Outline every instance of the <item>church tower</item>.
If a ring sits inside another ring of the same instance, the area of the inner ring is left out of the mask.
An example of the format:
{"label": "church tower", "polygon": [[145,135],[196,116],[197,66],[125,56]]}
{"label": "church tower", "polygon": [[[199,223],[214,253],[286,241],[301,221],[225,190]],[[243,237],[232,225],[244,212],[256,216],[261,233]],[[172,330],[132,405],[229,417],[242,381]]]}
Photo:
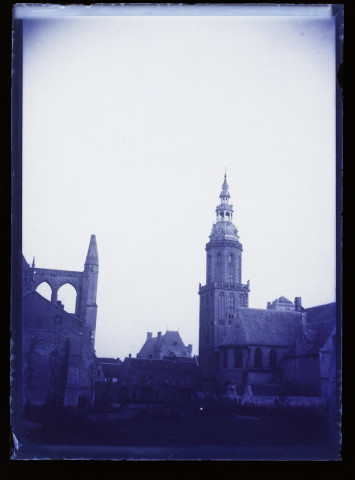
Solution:
{"label": "church tower", "polygon": [[236,313],[236,309],[240,307],[248,307],[249,280],[247,284],[242,284],[242,245],[239,241],[238,231],[233,222],[233,207],[230,201],[229,188],[225,174],[220,196],[220,203],[216,208],[216,222],[213,226],[210,236],[210,240],[206,245],[206,284],[199,286],[200,303],[199,354],[199,359],[202,375],[206,379],[215,377],[218,360],[218,346],[222,342],[228,327],[232,323]]}

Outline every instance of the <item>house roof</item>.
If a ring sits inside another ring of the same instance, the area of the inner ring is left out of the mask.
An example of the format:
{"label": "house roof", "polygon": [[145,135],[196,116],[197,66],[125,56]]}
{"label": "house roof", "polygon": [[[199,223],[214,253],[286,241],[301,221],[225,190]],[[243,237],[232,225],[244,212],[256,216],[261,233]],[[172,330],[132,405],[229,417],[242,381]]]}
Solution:
{"label": "house roof", "polygon": [[107,357],[97,357],[97,360],[99,364],[121,364],[123,363],[119,358]]}
{"label": "house roof", "polygon": [[149,358],[150,356],[154,357],[154,353],[157,351],[164,351],[166,356],[170,351],[172,355],[176,354],[178,355],[182,353],[186,348],[182,340],[178,331],[166,331],[166,333],[156,337],[148,338],[145,342],[143,346],[137,356],[141,358]]}
{"label": "house roof", "polygon": [[126,369],[124,368],[123,364],[102,363],[100,365],[103,372],[105,378],[118,378],[124,376],[125,372]]}
{"label": "house roof", "polygon": [[282,296],[280,297],[277,299],[276,298],[276,302],[280,303],[284,303],[293,304],[293,302],[286,298],[287,297]]}
{"label": "house roof", "polygon": [[175,359],[163,360],[153,359],[131,358],[125,357],[124,364],[128,367],[133,370],[154,371],[162,374],[167,373],[198,373],[198,368],[197,363],[195,359],[187,359],[184,361],[178,361]]}
{"label": "house roof", "polygon": [[301,329],[302,316],[299,312],[289,311],[278,311],[265,309],[241,308],[237,308],[236,317],[233,322],[229,327],[221,345],[269,345],[288,346],[292,344],[298,333]]}

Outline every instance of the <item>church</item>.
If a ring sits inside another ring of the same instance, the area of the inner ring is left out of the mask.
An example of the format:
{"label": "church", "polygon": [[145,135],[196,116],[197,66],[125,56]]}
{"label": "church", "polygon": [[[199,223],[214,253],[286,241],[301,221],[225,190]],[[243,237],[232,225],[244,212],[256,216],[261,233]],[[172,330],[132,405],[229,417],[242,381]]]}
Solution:
{"label": "church", "polygon": [[280,396],[290,395],[313,396],[328,396],[331,388],[335,388],[335,303],[306,309],[302,308],[301,297],[296,297],[294,303],[282,296],[273,302],[268,302],[266,309],[249,308],[250,283],[242,284],[242,255],[243,249],[233,218],[233,206],[230,201],[229,187],[225,175],[220,196],[220,202],[216,209],[216,221],[213,225],[206,248],[206,285],[199,285],[200,307],[199,330],[199,361],[204,390],[220,393],[231,392],[239,395]]}
{"label": "church", "polygon": [[[274,399],[287,398],[335,398],[336,380],[336,312],[335,303],[308,308],[303,308],[300,296],[293,302],[282,296],[260,309],[249,307],[250,283],[242,283],[242,257],[243,249],[233,217],[234,211],[225,174],[215,220],[206,248],[206,280],[204,285],[199,284],[199,356],[191,359],[192,345],[185,345],[178,332],[159,332],[155,338],[150,331],[136,358],[127,358],[123,361],[95,357],[95,339],[97,308],[96,300],[99,264],[96,237],[92,234],[83,272],[46,269],[30,266],[23,258],[22,275],[22,370],[23,404],[40,405],[48,404],[74,407],[95,405],[95,398],[116,395],[116,402],[120,396],[119,386],[124,387],[130,400],[147,399],[154,401],[176,398],[185,400],[198,391],[235,398]],[[75,313],[67,313],[57,298],[58,289],[67,282],[77,291]],[[35,289],[44,282],[50,286],[52,295],[50,300],[45,300]],[[107,388],[114,383],[115,389]]]}
{"label": "church", "polygon": [[[92,405],[94,400],[94,384],[96,368],[96,359],[94,350],[97,312],[96,300],[99,264],[96,237],[92,234],[83,271],[74,271],[37,268],[34,263],[30,266],[23,257],[22,270],[22,329],[21,333],[22,343],[22,404],[38,406],[47,405],[72,407]],[[76,292],[76,304],[74,313],[66,312],[57,297],[58,290],[65,284],[71,284]],[[44,282],[51,288],[51,301],[45,298],[35,290]]]}

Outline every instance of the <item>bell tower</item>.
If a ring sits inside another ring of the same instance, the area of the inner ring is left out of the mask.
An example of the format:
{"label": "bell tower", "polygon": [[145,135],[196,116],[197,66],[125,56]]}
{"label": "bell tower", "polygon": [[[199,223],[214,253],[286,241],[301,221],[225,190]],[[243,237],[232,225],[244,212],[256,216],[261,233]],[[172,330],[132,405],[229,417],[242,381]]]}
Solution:
{"label": "bell tower", "polygon": [[209,241],[206,245],[206,282],[205,286],[199,285],[200,304],[199,335],[199,359],[202,375],[206,379],[215,377],[217,372],[218,354],[218,347],[225,335],[228,327],[235,317],[237,307],[248,307],[249,280],[247,284],[242,284],[242,245],[239,241],[238,231],[233,222],[233,206],[230,202],[229,187],[225,173],[220,198],[220,203],[216,208],[216,221],[213,225]]}

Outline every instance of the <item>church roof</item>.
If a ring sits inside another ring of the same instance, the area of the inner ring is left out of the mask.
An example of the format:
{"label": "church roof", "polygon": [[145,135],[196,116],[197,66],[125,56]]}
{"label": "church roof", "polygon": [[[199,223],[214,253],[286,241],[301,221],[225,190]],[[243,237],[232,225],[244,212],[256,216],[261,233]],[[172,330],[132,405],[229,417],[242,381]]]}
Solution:
{"label": "church roof", "polygon": [[30,266],[27,262],[23,254],[22,255],[22,269],[24,270],[30,268]]}
{"label": "church roof", "polygon": [[327,341],[335,331],[336,327],[336,303],[332,303],[306,309],[304,310],[307,314],[307,327],[291,346],[286,354],[287,357],[291,357],[309,355],[317,355],[319,352],[325,345]]}
{"label": "church roof", "polygon": [[60,317],[61,323],[66,324],[72,328],[76,325],[82,325],[82,321],[74,314],[66,312],[63,308],[51,302],[35,291],[33,291],[26,294],[23,299],[23,314],[24,322],[34,324],[36,324],[37,328],[43,327],[46,328],[46,326],[50,327],[50,319]]}
{"label": "church roof", "polygon": [[247,308],[239,308],[232,324],[228,329],[221,345],[261,345],[288,346],[293,343],[301,328],[301,315],[299,312],[287,311],[281,311]]}

